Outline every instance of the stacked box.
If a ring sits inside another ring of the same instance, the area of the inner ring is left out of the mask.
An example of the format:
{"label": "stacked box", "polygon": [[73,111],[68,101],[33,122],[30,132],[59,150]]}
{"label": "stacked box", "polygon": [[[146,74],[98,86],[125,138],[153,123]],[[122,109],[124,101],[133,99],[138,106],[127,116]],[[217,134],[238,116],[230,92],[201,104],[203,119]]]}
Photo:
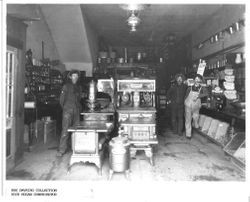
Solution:
{"label": "stacked box", "polygon": [[49,121],[45,121],[44,124],[44,136],[43,140],[44,144],[50,143],[50,142],[54,140],[56,136],[56,122],[55,120],[51,120]]}
{"label": "stacked box", "polygon": [[35,125],[35,139],[37,140],[34,140],[38,143],[39,142],[43,142],[44,136],[44,121],[42,120],[36,120]]}
{"label": "stacked box", "polygon": [[199,120],[198,124],[200,129],[202,129],[203,126],[206,118],[207,116],[202,114],[199,116]]}

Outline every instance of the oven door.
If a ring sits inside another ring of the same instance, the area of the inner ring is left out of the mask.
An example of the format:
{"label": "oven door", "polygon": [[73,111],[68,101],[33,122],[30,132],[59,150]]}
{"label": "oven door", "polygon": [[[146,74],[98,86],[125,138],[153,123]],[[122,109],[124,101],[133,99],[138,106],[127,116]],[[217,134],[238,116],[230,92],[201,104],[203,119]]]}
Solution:
{"label": "oven door", "polygon": [[93,131],[88,131],[84,132],[73,132],[72,134],[73,142],[72,140],[73,146],[72,144],[73,151],[74,153],[79,154],[94,154],[97,152],[98,146],[98,133],[97,133]]}

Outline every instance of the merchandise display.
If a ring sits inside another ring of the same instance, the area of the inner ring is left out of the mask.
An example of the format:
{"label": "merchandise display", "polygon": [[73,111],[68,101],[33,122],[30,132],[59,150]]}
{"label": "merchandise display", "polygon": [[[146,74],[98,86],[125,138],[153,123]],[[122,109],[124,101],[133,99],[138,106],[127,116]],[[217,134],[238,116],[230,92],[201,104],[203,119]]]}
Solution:
{"label": "merchandise display", "polygon": [[223,83],[226,90],[225,89],[224,94],[228,100],[232,100],[237,99],[237,91],[235,89],[235,85],[234,80],[235,82],[235,76],[233,75],[234,71],[233,69],[229,68],[224,70],[225,74],[225,78],[226,82]]}

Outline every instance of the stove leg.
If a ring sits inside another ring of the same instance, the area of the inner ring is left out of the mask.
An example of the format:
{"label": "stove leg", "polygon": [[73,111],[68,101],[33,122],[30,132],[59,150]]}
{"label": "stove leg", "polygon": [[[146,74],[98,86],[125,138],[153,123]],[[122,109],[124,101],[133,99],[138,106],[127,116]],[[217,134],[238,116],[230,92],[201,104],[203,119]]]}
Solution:
{"label": "stove leg", "polygon": [[98,169],[98,174],[101,175],[102,175],[102,167],[100,158],[99,158],[93,163],[95,163]]}
{"label": "stove leg", "polygon": [[108,180],[111,180],[112,178],[113,173],[114,171],[110,169],[109,172],[109,176]]}
{"label": "stove leg", "polygon": [[153,157],[150,157],[149,161],[150,159],[150,163],[153,167],[154,166],[154,162]]}
{"label": "stove leg", "polygon": [[71,165],[69,165],[67,171],[67,175],[70,174],[71,170]]}
{"label": "stove leg", "polygon": [[153,157],[152,147],[149,148],[151,149],[145,150],[146,157],[147,156],[148,157],[151,165],[154,166]]}
{"label": "stove leg", "polygon": [[100,176],[102,176],[102,168],[101,166],[98,170],[99,177]]}
{"label": "stove leg", "polygon": [[76,163],[76,160],[75,162],[74,158],[73,159],[71,155],[70,161],[68,165],[67,174],[70,174],[71,170],[71,166],[72,167],[74,163]]}
{"label": "stove leg", "polygon": [[127,180],[130,180],[130,170],[126,170],[125,172],[125,176]]}
{"label": "stove leg", "polygon": [[136,156],[136,150],[132,149],[130,149],[130,157],[133,158]]}

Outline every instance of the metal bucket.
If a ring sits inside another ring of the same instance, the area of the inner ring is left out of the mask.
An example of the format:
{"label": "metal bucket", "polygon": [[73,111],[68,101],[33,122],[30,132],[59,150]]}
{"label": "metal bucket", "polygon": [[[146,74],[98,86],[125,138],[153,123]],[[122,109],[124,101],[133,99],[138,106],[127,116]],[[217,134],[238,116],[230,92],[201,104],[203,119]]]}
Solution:
{"label": "metal bucket", "polygon": [[130,158],[129,151],[129,142],[127,138],[121,137],[116,137],[112,139],[109,144],[109,159],[110,169],[114,171],[115,172],[123,172],[129,169],[129,162]]}

